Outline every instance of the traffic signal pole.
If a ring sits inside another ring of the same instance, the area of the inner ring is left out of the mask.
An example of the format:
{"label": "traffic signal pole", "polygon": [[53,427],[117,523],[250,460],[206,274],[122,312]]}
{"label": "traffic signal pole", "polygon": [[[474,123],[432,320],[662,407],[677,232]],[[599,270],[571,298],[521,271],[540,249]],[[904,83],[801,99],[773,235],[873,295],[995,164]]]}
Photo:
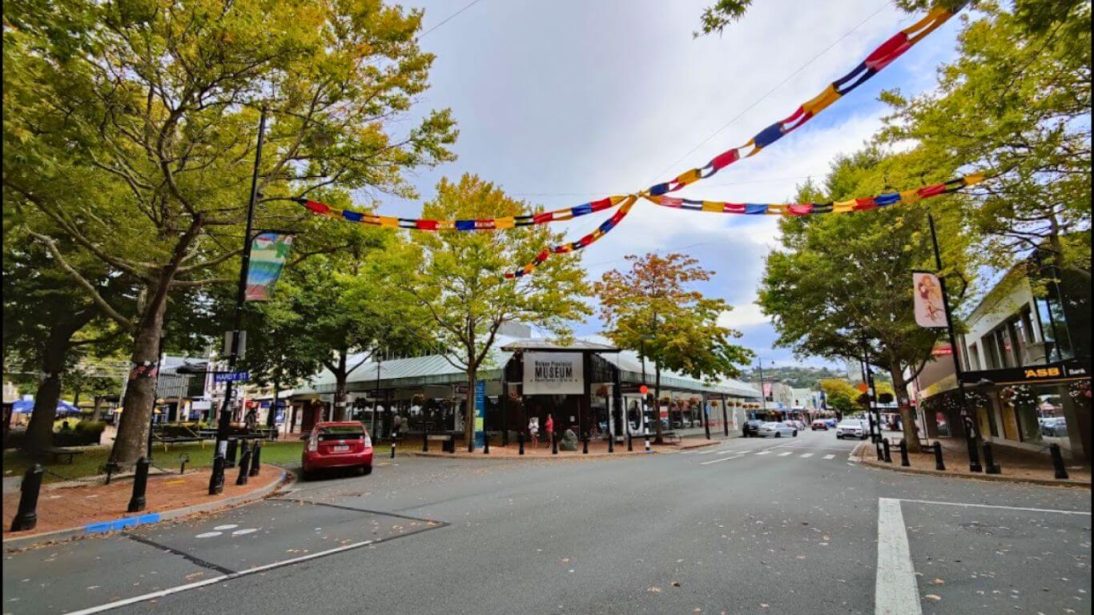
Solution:
{"label": "traffic signal pole", "polygon": [[[238,360],[241,333],[243,310],[246,294],[246,282],[249,265],[253,228],[254,212],[258,196],[258,183],[267,113],[264,106],[261,112],[250,198],[248,204],[240,272],[238,282],[230,349],[228,359],[228,371],[233,372]],[[226,385],[225,395],[218,420],[213,468],[209,485],[209,495],[215,495],[221,493],[224,487],[224,468],[227,449],[227,440],[231,419],[231,406],[234,389],[234,383],[230,378]]]}

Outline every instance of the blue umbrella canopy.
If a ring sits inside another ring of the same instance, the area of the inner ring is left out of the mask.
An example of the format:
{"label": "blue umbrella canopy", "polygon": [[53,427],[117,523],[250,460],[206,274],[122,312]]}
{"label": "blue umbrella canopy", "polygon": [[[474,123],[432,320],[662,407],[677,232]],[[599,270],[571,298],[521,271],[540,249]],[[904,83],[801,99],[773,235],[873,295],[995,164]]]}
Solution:
{"label": "blue umbrella canopy", "polygon": [[[34,402],[33,398],[26,398],[13,402],[13,412],[18,413],[32,413],[34,406]],[[68,402],[59,399],[57,406],[57,415],[72,414],[77,414],[80,412],[79,408]]]}

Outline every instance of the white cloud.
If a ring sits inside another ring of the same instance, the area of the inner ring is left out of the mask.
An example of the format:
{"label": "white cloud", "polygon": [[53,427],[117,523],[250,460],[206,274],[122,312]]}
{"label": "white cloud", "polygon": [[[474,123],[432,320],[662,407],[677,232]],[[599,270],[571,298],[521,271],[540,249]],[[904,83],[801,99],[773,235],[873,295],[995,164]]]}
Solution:
{"label": "white cloud", "polygon": [[771,319],[762,313],[760,306],[753,302],[743,304],[735,307],[731,311],[721,313],[716,323],[721,326],[739,330],[757,325],[770,323]]}

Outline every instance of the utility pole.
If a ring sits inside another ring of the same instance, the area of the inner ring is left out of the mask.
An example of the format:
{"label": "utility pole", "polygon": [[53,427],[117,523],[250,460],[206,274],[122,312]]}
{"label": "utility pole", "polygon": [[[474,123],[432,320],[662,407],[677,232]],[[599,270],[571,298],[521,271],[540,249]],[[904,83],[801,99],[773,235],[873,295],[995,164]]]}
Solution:
{"label": "utility pole", "polygon": [[[247,275],[249,266],[254,214],[258,196],[258,183],[267,114],[267,110],[264,106],[261,112],[250,198],[248,204],[244,240],[238,284],[230,350],[228,360],[228,372],[233,371],[238,360]],[[227,439],[231,416],[230,407],[232,401],[234,384],[230,379],[226,386],[224,402],[221,408],[218,422],[214,462],[209,487],[209,495],[222,493],[224,485],[224,467],[227,448]]]}
{"label": "utility pole", "polygon": [[969,455],[970,471],[979,473],[983,469],[979,460],[980,433],[976,426],[975,418],[969,416],[966,392],[964,387],[963,374],[950,305],[945,277],[941,274],[943,268],[934,219],[932,214],[928,212],[928,220],[932,243],[933,253],[947,325],[947,333],[951,349],[951,356],[957,383],[961,415],[968,433],[966,437],[970,440]]}
{"label": "utility pole", "polygon": [[758,368],[760,380],[761,388],[761,407],[762,413],[766,416],[767,412],[766,399],[766,394],[765,389],[764,378],[762,366],[763,361],[762,358],[758,360]]}
{"label": "utility pole", "polygon": [[861,338],[863,353],[863,365],[865,378],[864,382],[868,388],[868,397],[869,403],[868,410],[876,427],[876,433],[872,433],[872,439],[875,443],[881,440],[881,427],[880,410],[875,403],[877,397],[875,383],[870,365],[869,354],[869,349],[867,340],[865,336]]}

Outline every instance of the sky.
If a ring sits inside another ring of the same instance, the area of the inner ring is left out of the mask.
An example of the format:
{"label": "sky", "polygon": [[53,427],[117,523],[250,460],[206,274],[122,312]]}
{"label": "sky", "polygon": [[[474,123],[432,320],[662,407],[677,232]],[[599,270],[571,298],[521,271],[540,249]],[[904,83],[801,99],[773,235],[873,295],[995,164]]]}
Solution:
{"label": "sky", "polygon": [[[416,216],[441,178],[473,173],[502,187],[510,196],[552,209],[639,190],[701,165],[790,113],[859,63],[876,46],[920,17],[901,12],[886,0],[762,0],[720,35],[693,38],[702,10],[714,0],[411,0],[403,5],[425,9],[421,47],[436,55],[428,91],[417,100],[416,112],[450,107],[460,129],[453,162],[407,174],[422,200],[411,203],[376,194],[382,213]],[[684,252],[717,273],[700,290],[736,306],[720,322],[744,333],[740,341],[770,364],[833,365],[815,357],[795,358],[789,348],[773,348],[776,330],[755,303],[766,255],[779,245],[777,218],[735,216],[673,210],[640,202],[615,230],[580,254],[591,281],[609,269],[625,267],[625,254]],[[959,21],[955,17],[872,79],[757,156],[736,163],[675,195],[728,201],[785,202],[810,177],[821,180],[836,157],[859,149],[881,126],[887,108],[877,100],[880,91],[897,88],[909,96],[932,90],[939,66],[954,58]],[[553,225],[573,240],[593,230],[610,212]],[[587,337],[602,331],[597,316],[573,325],[576,336]]]}

